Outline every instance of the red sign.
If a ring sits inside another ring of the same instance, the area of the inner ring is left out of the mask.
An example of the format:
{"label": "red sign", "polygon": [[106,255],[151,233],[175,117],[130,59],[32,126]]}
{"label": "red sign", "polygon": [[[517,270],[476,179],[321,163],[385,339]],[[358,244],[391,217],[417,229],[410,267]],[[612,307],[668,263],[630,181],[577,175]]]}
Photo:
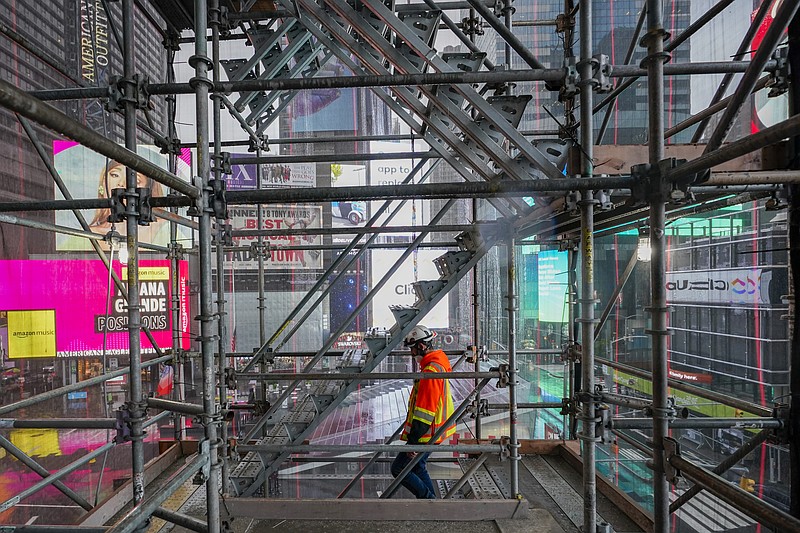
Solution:
{"label": "red sign", "polygon": [[694,373],[671,369],[668,372],[670,378],[690,383],[699,383],[710,384],[712,381],[712,376],[708,374],[704,374]]}

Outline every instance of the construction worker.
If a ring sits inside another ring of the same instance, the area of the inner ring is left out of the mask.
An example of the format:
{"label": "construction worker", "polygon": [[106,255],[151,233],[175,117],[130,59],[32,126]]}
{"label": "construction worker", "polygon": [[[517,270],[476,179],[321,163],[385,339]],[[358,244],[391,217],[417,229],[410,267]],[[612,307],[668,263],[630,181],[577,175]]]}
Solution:
{"label": "construction worker", "polygon": [[[455,432],[455,422],[451,423],[443,433],[432,443],[432,438],[454,412],[453,403],[448,379],[416,379],[409,399],[407,416],[401,439],[410,444],[438,444]],[[409,347],[412,355],[420,367],[423,373],[452,372],[452,368],[448,359],[443,350],[432,350],[432,342],[436,334],[425,326],[416,325],[404,340],[405,346]],[[436,492],[426,468],[429,452],[424,454],[416,465],[400,483],[419,499],[437,499]],[[397,477],[416,454],[412,452],[400,452],[390,467],[393,476]]]}

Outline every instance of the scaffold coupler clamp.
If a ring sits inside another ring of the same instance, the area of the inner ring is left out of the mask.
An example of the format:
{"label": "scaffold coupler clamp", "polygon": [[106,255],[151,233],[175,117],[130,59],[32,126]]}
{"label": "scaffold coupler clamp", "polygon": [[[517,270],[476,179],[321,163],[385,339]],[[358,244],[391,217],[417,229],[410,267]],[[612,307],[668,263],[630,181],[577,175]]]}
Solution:
{"label": "scaffold coupler clamp", "polygon": [[564,57],[563,67],[564,77],[563,84],[559,89],[559,94],[558,99],[562,102],[572,99],[579,93],[578,86],[579,75],[576,64],[576,59],[574,56]]}
{"label": "scaffold coupler clamp", "polygon": [[680,444],[676,439],[669,437],[663,437],[663,448],[664,458],[663,463],[666,480],[673,484],[677,484],[681,479],[681,472],[671,464],[670,459],[675,456],[680,456]]}
{"label": "scaffold coupler clamp", "polygon": [[106,108],[109,112],[117,112],[124,113],[126,103],[133,103],[136,109],[141,109],[146,110],[150,109],[149,94],[147,88],[149,84],[149,76],[138,74],[134,74],[131,78],[127,78],[120,76],[110,76],[108,83],[108,97],[105,104]]}
{"label": "scaffold coupler clamp", "polygon": [[231,367],[225,367],[224,370],[224,379],[228,390],[236,390],[237,386],[237,378],[235,368]]}
{"label": "scaffold coupler clamp", "polygon": [[[201,193],[196,197],[188,208],[186,214],[191,217],[199,217],[205,210],[205,206],[204,199],[205,195]],[[203,179],[199,176],[196,175],[192,177],[192,183],[195,188],[202,192],[204,190],[208,188],[204,186]]]}
{"label": "scaffold coupler clamp", "polygon": [[562,362],[568,362],[579,363],[582,358],[582,347],[580,343],[574,342],[570,342],[563,345],[562,350],[560,357]]}
{"label": "scaffold coupler clamp", "polygon": [[500,446],[500,451],[499,460],[503,461],[511,457],[511,440],[509,436],[501,436],[498,442]]}
{"label": "scaffold coupler clamp", "polygon": [[469,36],[473,35],[476,36],[480,35],[484,35],[484,31],[482,22],[479,18],[475,17],[466,17],[461,20],[462,27],[462,31],[465,35]]}
{"label": "scaffold coupler clamp", "polygon": [[250,244],[250,248],[249,253],[253,259],[257,259],[260,257],[268,257],[270,254],[270,243],[263,241],[262,242],[256,241],[252,241]]}
{"label": "scaffold coupler clamp", "polygon": [[175,259],[179,261],[184,259],[185,254],[183,244],[173,241],[167,244],[167,252],[166,259]]}
{"label": "scaffold coupler clamp", "polygon": [[477,417],[478,415],[483,416],[488,416],[489,414],[488,399],[480,399],[474,398],[469,406],[468,411],[473,419]]}
{"label": "scaffold coupler clamp", "polygon": [[792,438],[790,427],[791,412],[789,404],[781,403],[776,403],[773,408],[773,417],[783,422],[782,426],[774,430],[774,434],[779,444],[788,444],[791,442]]}
{"label": "scaffold coupler clamp", "polygon": [[211,209],[215,218],[219,220],[224,220],[229,218],[226,196],[226,183],[224,179],[213,179],[208,182],[211,188]]}
{"label": "scaffold coupler clamp", "polygon": [[510,366],[507,364],[502,364],[496,369],[500,374],[498,381],[495,388],[505,388],[509,386],[510,380]]}
{"label": "scaffold coupler clamp", "polygon": [[126,218],[126,198],[127,196],[126,189],[122,188],[115,188],[110,191],[109,201],[110,201],[108,221],[113,224],[123,222]]}
{"label": "scaffold coupler clamp", "polygon": [[[193,479],[193,485],[201,485],[207,481],[210,478],[211,460],[204,462],[199,471],[195,475]],[[203,454],[210,458],[211,454],[210,453],[211,446],[208,439],[204,439],[199,442],[199,448],[198,452],[202,455]]]}
{"label": "scaffold coupler clamp", "polygon": [[131,421],[130,412],[127,407],[124,405],[115,411],[116,418],[115,427],[116,434],[114,438],[115,444],[120,444],[131,441]]}
{"label": "scaffold coupler clamp", "polygon": [[602,189],[594,191],[594,197],[596,201],[596,210],[603,211],[609,211],[613,209],[614,205],[611,198],[611,191],[607,189]]}
{"label": "scaffold coupler clamp", "polygon": [[248,152],[257,152],[259,149],[263,152],[270,152],[269,143],[269,138],[267,134],[256,136],[250,136],[249,141]]}
{"label": "scaffold coupler clamp", "polygon": [[602,403],[595,406],[595,411],[596,417],[599,421],[596,425],[596,437],[601,443],[606,444],[612,443],[614,440],[613,435],[611,432],[611,411],[607,404]]}
{"label": "scaffold coupler clamp", "polygon": [[258,359],[256,363],[270,364],[274,363],[275,352],[271,346],[269,346],[263,349],[254,349],[254,357],[257,357]]}
{"label": "scaffold coupler clamp", "polygon": [[575,410],[575,405],[572,399],[565,397],[561,399],[562,405],[559,414],[563,416],[568,416],[566,415],[574,414]]}
{"label": "scaffold coupler clamp", "polygon": [[570,191],[566,193],[565,200],[564,208],[567,213],[572,216],[577,216],[580,214],[580,210],[579,206],[582,199],[581,191]]}
{"label": "scaffold coupler clamp", "polygon": [[787,92],[789,88],[790,71],[788,59],[789,47],[779,47],[773,52],[772,59],[776,61],[776,66],[774,70],[770,71],[768,81],[766,86],[770,89],[768,93],[768,98],[773,98],[781,95]]}
{"label": "scaffold coupler clamp", "polygon": [[137,221],[138,225],[143,226],[149,226],[150,222],[155,222],[156,218],[153,214],[151,203],[151,189],[148,187],[137,188],[135,190],[138,197],[138,201],[137,203],[139,215]]}
{"label": "scaffold coupler clamp", "polygon": [[605,93],[610,92],[613,88],[613,84],[611,80],[612,67],[609,56],[605,54],[598,54],[593,56],[591,61],[595,91],[598,93]]}

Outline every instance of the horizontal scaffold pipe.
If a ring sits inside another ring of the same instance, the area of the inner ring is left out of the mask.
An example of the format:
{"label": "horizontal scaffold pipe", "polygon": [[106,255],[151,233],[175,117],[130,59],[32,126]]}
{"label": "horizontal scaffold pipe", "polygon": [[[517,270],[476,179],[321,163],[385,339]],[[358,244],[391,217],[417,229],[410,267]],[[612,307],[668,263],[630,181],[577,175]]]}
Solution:
{"label": "horizontal scaffold pipe", "polygon": [[201,405],[181,402],[157,398],[146,398],[147,407],[161,409],[191,415],[200,415],[204,413],[204,407]]}
{"label": "horizontal scaffold pipe", "polygon": [[[414,445],[406,444],[402,445],[388,444],[358,444],[357,452],[402,452],[406,453],[413,452],[423,453],[439,451],[464,453],[469,454],[489,452],[490,453],[502,453],[503,447],[499,444],[468,445],[462,444],[450,445],[446,444],[430,445],[420,444]],[[345,445],[301,445],[256,444],[252,445],[237,445],[237,451],[246,453],[251,451],[272,453],[279,452],[306,453],[316,453],[320,452],[331,453],[352,453],[354,450],[353,446]]]}
{"label": "horizontal scaffold pipe", "polygon": [[[282,351],[278,353],[273,352],[264,354],[265,356],[276,357],[298,357],[302,358],[307,357],[309,358],[315,356],[318,352],[306,351],[302,351],[284,352]],[[226,357],[245,358],[253,358],[253,352],[230,352],[225,354]],[[397,349],[387,354],[390,356],[410,356],[410,351],[407,349],[403,350]],[[341,358],[345,351],[334,351],[325,352],[322,357],[337,357]],[[466,350],[443,350],[446,355],[451,356],[459,356],[465,353]],[[184,352],[184,355],[191,356],[198,356],[199,352]]]}
{"label": "horizontal scaffold pipe", "polygon": [[489,371],[487,372],[420,372],[416,373],[400,372],[340,373],[246,373],[236,374],[237,380],[261,380],[284,381],[307,380],[311,381],[360,380],[401,379],[463,379],[496,378],[501,377],[502,373],[498,371]]}
{"label": "horizontal scaffold pipe", "polygon": [[[472,182],[459,182],[430,184],[303,188],[291,189],[269,189],[226,192],[227,205],[298,203],[318,203],[344,200],[447,199],[531,196],[541,192],[618,188],[630,188],[634,181],[628,176],[621,177],[567,178],[556,180],[503,180]],[[14,202],[0,203],[0,212],[68,210],[75,209],[96,209],[110,206],[110,199],[82,199],[78,200],[61,200]],[[151,207],[188,207],[192,202],[189,198],[176,196],[151,197]]]}
{"label": "horizontal scaffold pipe", "polygon": [[109,418],[95,419],[82,419],[78,418],[60,419],[0,419],[0,429],[104,429],[114,429],[116,426],[116,419]]}
{"label": "horizontal scaffold pipe", "polygon": [[[454,182],[431,184],[362,186],[248,190],[227,191],[226,198],[228,205],[300,203],[322,203],[334,201],[417,199],[447,199],[540,196],[545,193],[562,192],[577,190],[630,189],[635,180],[629,176],[527,180],[502,180],[470,182]],[[74,200],[62,200],[11,202],[0,203],[0,212],[43,211],[82,209],[96,209],[110,207],[110,199],[78,199]],[[771,182],[794,183],[800,182],[798,172],[784,173],[777,172],[775,180],[771,180],[769,172],[758,173],[749,172],[741,179],[734,176],[709,180],[703,185],[740,185],[749,182],[754,184]],[[192,202],[189,198],[178,196],[151,197],[151,206],[156,207],[188,207]],[[729,148],[725,146],[713,154],[699,157],[704,161]],[[668,175],[671,179],[683,174],[675,174],[684,168],[679,167]],[[725,161],[740,156],[741,147],[736,147],[737,155],[725,157]],[[795,122],[800,130],[800,118],[795,117]],[[767,129],[750,137],[758,137]],[[708,165],[713,166],[720,163],[713,162]],[[693,161],[684,166],[692,165]]]}
{"label": "horizontal scaffold pipe", "polygon": [[193,198],[197,198],[200,194],[197,188],[164,169],[80,123],[60,111],[25,93],[4,80],[0,80],[0,106],[38,123],[128,167],[147,176],[164,185]]}
{"label": "horizontal scaffold pipe", "polygon": [[344,234],[349,235],[379,233],[405,233],[418,232],[423,229],[430,232],[460,232],[473,230],[488,225],[498,225],[493,222],[491,223],[470,225],[470,224],[432,226],[388,226],[372,227],[374,226],[335,228],[315,228],[293,229],[269,230],[236,230],[232,231],[232,237],[253,236],[281,236],[304,235],[335,235]]}
{"label": "horizontal scaffold pipe", "polygon": [[[212,91],[227,94],[238,92],[250,92],[280,90],[311,90],[315,89],[439,85],[555,81],[563,79],[565,74],[564,69],[514,69],[508,70],[470,72],[448,72],[417,74],[374,75],[298,78],[255,79],[230,82],[218,82],[213,84]],[[699,75],[745,71],[750,62],[707,62],[703,63],[669,64],[664,66],[664,75]],[[34,91],[28,93],[42,101],[106,98],[109,94],[108,88],[76,88]],[[195,89],[188,83],[147,84],[147,92],[152,95],[193,94]],[[613,65],[610,77],[647,76],[646,69],[628,65]],[[777,64],[773,61],[766,65],[765,70],[774,69]]]}
{"label": "horizontal scaffold pipe", "polygon": [[[270,249],[293,250],[325,250],[340,251],[345,249],[348,245],[344,243],[339,244],[321,245],[277,245]],[[356,244],[352,249],[359,249],[366,247],[373,249],[403,249],[408,247],[409,242],[395,242],[397,243],[365,244]],[[459,245],[453,242],[436,242],[432,243],[420,243],[419,248],[433,248],[438,249],[455,248]],[[248,246],[239,246],[227,247],[223,247],[226,252],[230,251],[239,252],[247,252],[253,250]]]}
{"label": "horizontal scaffold pipe", "polygon": [[273,164],[294,163],[331,162],[333,157],[339,162],[379,161],[384,160],[423,159],[436,159],[439,157],[437,152],[433,151],[425,152],[370,153],[337,153],[333,156],[329,154],[303,155],[289,155],[267,156],[258,157],[254,156],[236,157],[231,159],[231,164],[238,165]]}
{"label": "horizontal scaffold pipe", "polygon": [[[771,418],[752,418],[748,417],[738,418],[692,418],[669,420],[669,427],[675,429],[723,429],[727,428],[746,429],[780,429],[785,425],[782,420]],[[611,420],[610,427],[614,429],[651,429],[653,425],[653,418],[615,418]]]}

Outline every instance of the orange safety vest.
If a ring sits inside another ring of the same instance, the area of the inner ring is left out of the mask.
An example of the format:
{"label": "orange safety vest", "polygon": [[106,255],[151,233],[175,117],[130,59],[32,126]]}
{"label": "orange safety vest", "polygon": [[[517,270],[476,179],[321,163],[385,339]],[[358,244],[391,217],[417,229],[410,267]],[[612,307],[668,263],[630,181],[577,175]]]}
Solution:
{"label": "orange safety vest", "polygon": [[[453,413],[454,409],[449,381],[445,379],[419,379],[414,381],[414,385],[408,402],[408,413],[400,440],[406,441],[411,430],[412,420],[418,420],[429,426],[427,432],[419,439],[420,443],[429,443],[432,437]],[[422,372],[452,372],[452,368],[446,354],[440,350],[436,350],[425,355],[421,362]],[[455,422],[452,422],[445,432],[437,440],[435,444],[441,443],[444,439],[455,433]]]}

